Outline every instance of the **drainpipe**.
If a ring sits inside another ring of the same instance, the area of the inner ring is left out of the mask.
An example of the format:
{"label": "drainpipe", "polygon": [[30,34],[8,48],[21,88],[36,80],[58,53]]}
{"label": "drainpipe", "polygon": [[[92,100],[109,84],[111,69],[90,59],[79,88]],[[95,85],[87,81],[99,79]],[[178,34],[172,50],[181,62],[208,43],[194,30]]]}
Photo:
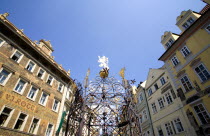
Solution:
{"label": "drainpipe", "polygon": [[148,102],[145,90],[145,88],[143,88],[144,93],[146,101],[146,106],[149,114],[149,118],[151,126],[152,126],[152,130],[153,136],[156,136],[154,134],[154,130],[153,125],[151,119],[151,114],[149,109]]}

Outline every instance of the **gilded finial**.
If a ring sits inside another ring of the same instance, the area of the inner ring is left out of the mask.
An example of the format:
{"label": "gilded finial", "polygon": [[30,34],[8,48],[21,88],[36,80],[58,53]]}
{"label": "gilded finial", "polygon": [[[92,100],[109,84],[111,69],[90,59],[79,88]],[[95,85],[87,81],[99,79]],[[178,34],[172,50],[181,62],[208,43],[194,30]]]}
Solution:
{"label": "gilded finial", "polygon": [[9,16],[9,13],[5,12],[7,13],[4,13],[3,15],[5,18]]}
{"label": "gilded finial", "polygon": [[121,69],[119,73],[119,74],[123,79],[125,75],[125,69],[126,71],[125,67]]}

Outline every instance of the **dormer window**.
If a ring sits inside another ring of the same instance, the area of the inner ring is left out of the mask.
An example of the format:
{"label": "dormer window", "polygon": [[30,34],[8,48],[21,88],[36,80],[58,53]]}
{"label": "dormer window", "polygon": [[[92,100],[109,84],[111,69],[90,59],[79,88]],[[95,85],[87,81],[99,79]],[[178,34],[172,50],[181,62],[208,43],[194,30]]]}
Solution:
{"label": "dormer window", "polygon": [[184,29],[186,29],[190,26],[186,23],[185,23],[182,25]]}
{"label": "dormer window", "polygon": [[182,25],[184,29],[186,29],[191,25],[194,23],[194,18],[193,20],[191,16],[186,22]]}
{"label": "dormer window", "polygon": [[169,40],[165,45],[168,49],[174,42],[174,40],[170,38]]}
{"label": "dormer window", "polygon": [[188,23],[193,24],[194,22],[194,20],[190,17],[187,21]]}

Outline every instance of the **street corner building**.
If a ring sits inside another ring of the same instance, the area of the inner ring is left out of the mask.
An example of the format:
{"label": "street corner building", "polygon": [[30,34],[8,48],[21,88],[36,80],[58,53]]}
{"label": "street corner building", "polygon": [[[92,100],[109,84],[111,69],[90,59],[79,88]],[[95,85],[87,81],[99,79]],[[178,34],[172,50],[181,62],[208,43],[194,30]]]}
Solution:
{"label": "street corner building", "polygon": [[74,82],[70,77],[70,72],[65,71],[62,67],[55,62],[52,55],[53,49],[50,41],[42,40],[33,42],[19,29],[15,26],[7,19],[8,13],[0,14],[0,136],[14,136],[39,135],[54,136],[56,133],[61,135],[64,134],[65,128],[65,124],[61,124],[67,119],[63,115],[68,111],[70,103],[73,99]]}
{"label": "street corner building", "polygon": [[[206,136],[210,134],[210,114],[209,116],[210,108],[210,71],[210,53],[210,12],[209,7],[208,3],[199,13],[191,10],[183,11],[181,13],[176,20],[176,24],[181,31],[181,34],[175,34],[171,32],[165,32],[161,38],[161,42],[166,50],[159,59],[164,62],[164,64],[172,85],[179,98],[180,98],[183,105],[184,112],[187,116],[187,118],[194,129],[197,135],[202,136]],[[177,133],[172,129],[170,130],[168,126],[172,124],[169,123],[167,127],[167,134],[172,135]],[[191,130],[189,126],[186,131]],[[194,131],[189,131],[192,133]]]}

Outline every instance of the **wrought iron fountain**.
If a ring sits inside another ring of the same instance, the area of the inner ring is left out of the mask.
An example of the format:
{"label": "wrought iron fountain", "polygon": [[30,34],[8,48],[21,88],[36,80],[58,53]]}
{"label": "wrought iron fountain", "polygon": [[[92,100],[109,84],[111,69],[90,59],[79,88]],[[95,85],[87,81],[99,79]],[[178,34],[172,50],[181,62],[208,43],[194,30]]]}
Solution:
{"label": "wrought iron fountain", "polygon": [[129,80],[124,79],[124,74],[125,68],[121,69],[120,74],[122,78],[122,83],[113,77],[109,75],[108,58],[103,57],[101,58],[99,57],[100,66],[103,67],[99,74],[93,81],[89,82],[89,76],[90,72],[89,68],[84,81],[83,87],[81,84],[77,84],[77,90],[76,90],[74,103],[71,105],[67,120],[67,124],[65,136],[140,136],[141,131],[138,117],[134,108],[133,108],[135,103],[133,100],[132,85],[131,87]]}

